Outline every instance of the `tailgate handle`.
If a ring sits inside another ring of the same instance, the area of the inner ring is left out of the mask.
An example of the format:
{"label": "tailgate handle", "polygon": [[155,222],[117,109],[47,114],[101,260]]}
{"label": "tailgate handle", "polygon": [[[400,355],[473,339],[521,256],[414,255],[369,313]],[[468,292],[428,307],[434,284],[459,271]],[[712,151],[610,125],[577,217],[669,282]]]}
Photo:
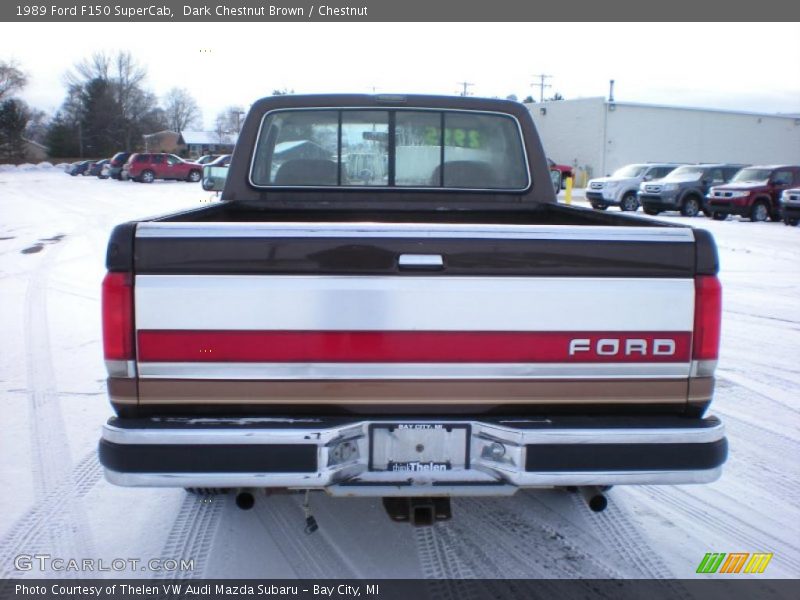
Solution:
{"label": "tailgate handle", "polygon": [[400,254],[398,261],[398,265],[401,269],[434,270],[443,269],[444,263],[442,255],[434,254]]}

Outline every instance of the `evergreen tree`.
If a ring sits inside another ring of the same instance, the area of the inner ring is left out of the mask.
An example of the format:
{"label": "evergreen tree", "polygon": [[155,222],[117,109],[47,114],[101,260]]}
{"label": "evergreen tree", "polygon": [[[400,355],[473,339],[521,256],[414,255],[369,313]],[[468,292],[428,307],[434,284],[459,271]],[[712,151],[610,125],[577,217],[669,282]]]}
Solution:
{"label": "evergreen tree", "polygon": [[0,161],[7,162],[24,162],[26,155],[26,150],[23,135],[30,116],[30,112],[26,104],[18,99],[10,98],[0,103]]}

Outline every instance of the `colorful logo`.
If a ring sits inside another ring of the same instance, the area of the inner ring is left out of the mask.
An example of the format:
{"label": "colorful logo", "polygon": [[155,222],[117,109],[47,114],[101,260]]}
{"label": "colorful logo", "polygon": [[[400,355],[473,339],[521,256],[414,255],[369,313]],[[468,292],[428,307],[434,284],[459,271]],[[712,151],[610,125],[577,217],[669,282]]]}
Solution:
{"label": "colorful logo", "polygon": [[709,574],[719,573],[722,574],[737,574],[741,573],[750,574],[759,574],[764,572],[773,556],[773,553],[706,553],[697,568],[696,573]]}

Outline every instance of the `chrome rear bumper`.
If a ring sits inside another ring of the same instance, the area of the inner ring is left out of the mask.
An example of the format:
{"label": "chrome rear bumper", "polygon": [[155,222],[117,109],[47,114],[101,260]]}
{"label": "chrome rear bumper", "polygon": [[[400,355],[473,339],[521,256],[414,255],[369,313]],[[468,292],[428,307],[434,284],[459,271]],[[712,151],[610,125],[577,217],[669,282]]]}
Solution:
{"label": "chrome rear bumper", "polygon": [[[302,419],[258,418],[193,418],[112,419],[104,426],[99,452],[109,482],[124,486],[193,487],[245,487],[321,489],[338,496],[445,496],[512,495],[518,488],[565,486],[704,483],[716,480],[728,453],[723,424],[714,417],[695,419],[676,417],[601,417],[441,419],[392,419],[358,420],[325,417]],[[390,424],[467,427],[466,446],[462,453],[463,461],[440,471],[433,463],[403,464],[402,470],[377,470],[373,464],[373,430]]]}

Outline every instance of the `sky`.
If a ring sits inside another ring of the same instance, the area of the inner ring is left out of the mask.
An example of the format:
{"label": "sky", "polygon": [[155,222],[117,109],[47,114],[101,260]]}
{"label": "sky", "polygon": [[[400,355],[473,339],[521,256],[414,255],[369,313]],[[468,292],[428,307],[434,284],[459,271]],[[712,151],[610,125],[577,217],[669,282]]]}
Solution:
{"label": "sky", "polygon": [[800,24],[794,23],[362,23],[0,23],[0,60],[16,60],[31,80],[22,97],[37,108],[53,113],[65,96],[64,74],[78,61],[99,51],[129,50],[148,71],[147,87],[161,97],[172,87],[186,88],[202,107],[204,124],[210,128],[217,114],[230,105],[246,106],[276,89],[287,88],[299,93],[374,92],[456,94],[466,80],[471,96],[539,96],[536,74],[547,74],[545,97],[557,92],[566,98],[607,96],[610,78],[615,80],[615,100],[769,113],[800,113]]}

